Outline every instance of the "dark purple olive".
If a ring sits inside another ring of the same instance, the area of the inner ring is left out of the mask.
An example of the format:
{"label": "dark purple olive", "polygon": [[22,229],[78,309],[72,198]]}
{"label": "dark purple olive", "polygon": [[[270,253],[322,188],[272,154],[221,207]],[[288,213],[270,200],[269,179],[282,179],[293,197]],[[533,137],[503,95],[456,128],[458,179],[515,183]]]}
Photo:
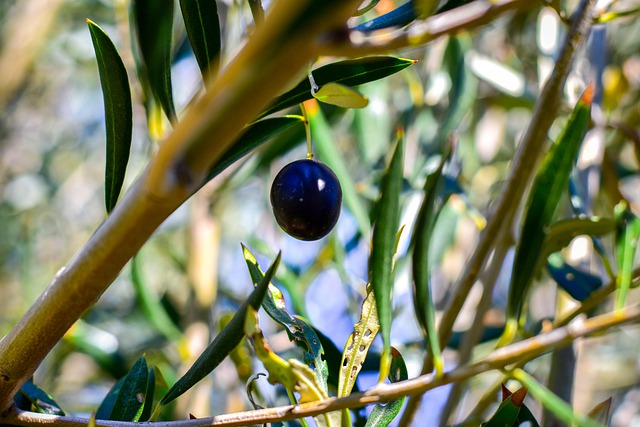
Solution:
{"label": "dark purple olive", "polygon": [[323,163],[310,159],[303,159],[288,164],[277,175],[271,187],[270,199],[276,220],[282,229],[294,238],[307,241],[317,240],[325,236],[333,229],[340,215],[342,196],[342,191],[338,179],[331,169]]}

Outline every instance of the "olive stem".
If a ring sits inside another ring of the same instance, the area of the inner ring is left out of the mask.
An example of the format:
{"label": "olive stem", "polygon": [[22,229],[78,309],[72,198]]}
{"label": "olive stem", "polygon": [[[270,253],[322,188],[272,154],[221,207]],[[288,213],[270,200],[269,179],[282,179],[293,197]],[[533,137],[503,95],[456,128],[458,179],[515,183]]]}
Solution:
{"label": "olive stem", "polygon": [[[306,135],[307,151],[307,159],[313,159],[314,155],[313,153],[311,136],[310,127],[310,123],[308,118],[308,114],[304,103],[300,103],[300,107],[304,121],[305,131]],[[318,88],[316,87],[310,72],[309,77],[312,84],[312,93],[313,91],[313,87]]]}

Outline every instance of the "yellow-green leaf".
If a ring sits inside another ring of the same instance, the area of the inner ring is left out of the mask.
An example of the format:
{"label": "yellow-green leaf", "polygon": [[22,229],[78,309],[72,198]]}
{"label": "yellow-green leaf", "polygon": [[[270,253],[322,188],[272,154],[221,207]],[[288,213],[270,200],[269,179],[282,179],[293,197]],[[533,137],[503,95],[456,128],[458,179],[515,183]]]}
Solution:
{"label": "yellow-green leaf", "polygon": [[319,89],[314,95],[317,100],[325,103],[345,108],[363,108],[367,106],[369,102],[367,98],[355,90],[347,86],[342,85],[338,83],[331,82],[326,84]]}

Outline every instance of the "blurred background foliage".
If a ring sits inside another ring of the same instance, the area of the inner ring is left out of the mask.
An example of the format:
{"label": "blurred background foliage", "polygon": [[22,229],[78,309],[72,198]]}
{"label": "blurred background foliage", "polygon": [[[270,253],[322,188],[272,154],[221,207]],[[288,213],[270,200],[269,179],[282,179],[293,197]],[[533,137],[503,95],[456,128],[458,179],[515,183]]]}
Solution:
{"label": "blurred background foliage", "polygon": [[[295,128],[280,135],[213,181],[172,216],[138,255],[138,280],[158,298],[179,333],[154,327],[143,309],[129,267],[48,357],[35,378],[69,413],[91,413],[114,383],[143,352],[171,383],[195,358],[252,289],[240,246],[242,241],[259,255],[264,267],[280,248],[284,258],[275,283],[283,290],[292,311],[303,316],[341,349],[357,320],[368,274],[369,237],[350,208],[344,208],[336,230],[318,243],[299,242],[284,234],[275,224],[268,201],[269,183],[285,163],[305,157],[304,130]],[[85,17],[97,22],[113,39],[127,67],[134,95],[134,137],[125,188],[144,167],[168,123],[148,125],[135,74],[129,39],[128,3],[121,0],[0,1],[0,302],[0,335],[6,333],[104,219],[104,110],[95,57]],[[401,73],[358,88],[371,101],[364,110],[348,110],[322,105],[327,123],[312,123],[328,140],[315,142],[319,161],[332,146],[345,164],[361,202],[368,213],[378,195],[381,174],[389,156],[398,125],[406,131],[402,224],[410,230],[420,205],[425,176],[437,166],[445,142],[454,134],[458,146],[446,173],[447,190],[453,193],[436,226],[432,251],[434,299],[439,310],[472,249],[505,177],[521,133],[526,128],[541,84],[548,75],[567,27],[552,8],[533,7],[529,12],[509,15],[473,32],[401,52],[401,56],[419,61]],[[589,80],[598,83],[595,111],[597,129],[586,143],[578,166],[589,185],[590,212],[609,218],[620,195],[639,213],[640,22],[632,16],[594,27],[589,43],[581,53],[566,86],[566,113]],[[640,425],[640,330],[635,328],[579,342],[573,397],[576,409],[586,411],[609,396],[614,396],[613,426]],[[203,416],[246,409],[245,382],[257,368],[242,346],[205,381],[178,403],[177,413]],[[403,350],[411,378],[419,373],[424,350],[421,333],[413,313],[409,263],[405,258],[410,232],[405,231],[400,242],[394,299],[393,345]],[[173,89],[179,112],[203,84],[180,19],[174,21]],[[223,38],[223,63],[235,53],[253,23],[248,2],[224,0],[218,2]],[[554,282],[543,272],[530,298],[531,321],[541,321],[574,302],[556,290]],[[484,318],[487,325],[502,326],[512,255],[510,251],[501,272],[485,272],[483,280],[497,279],[491,309]],[[436,424],[450,388],[444,387],[426,394],[420,416],[426,426]],[[572,263],[601,270],[588,239],[579,237],[566,252]],[[486,374],[474,379],[453,413],[463,417],[496,374]],[[457,330],[469,329],[483,290],[477,283],[456,325]],[[265,320],[264,327],[276,352],[296,352],[283,331]],[[533,363],[533,372],[544,379],[549,369],[548,356]],[[383,1],[364,18],[371,18],[397,6],[393,1]],[[639,2],[615,1],[615,10],[632,10]],[[377,372],[361,376],[360,389],[374,383]],[[287,403],[263,387],[270,404]],[[572,11],[575,1],[559,2],[560,11]],[[448,349],[444,356],[453,364],[456,350]],[[557,136],[563,121],[558,120],[551,135]]]}

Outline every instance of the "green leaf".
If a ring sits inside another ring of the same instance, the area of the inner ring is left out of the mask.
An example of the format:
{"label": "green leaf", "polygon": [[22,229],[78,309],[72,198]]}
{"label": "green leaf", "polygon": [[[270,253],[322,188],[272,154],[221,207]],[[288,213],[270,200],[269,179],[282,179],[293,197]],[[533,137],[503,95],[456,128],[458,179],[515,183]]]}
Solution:
{"label": "green leaf", "polygon": [[357,377],[362,368],[373,340],[379,332],[380,326],[374,293],[369,289],[367,296],[363,302],[359,321],[354,326],[354,330],[347,340],[343,351],[337,396],[342,397],[348,396],[356,384]]}
{"label": "green leaf", "polygon": [[154,367],[149,369],[147,387],[144,403],[143,410],[140,416],[139,421],[148,421],[152,415],[155,391],[156,379],[156,371]]}
{"label": "green leaf", "polygon": [[[278,288],[269,282],[267,297],[262,301],[262,306],[267,314],[274,320],[284,327],[290,340],[303,350],[303,361],[314,370],[318,384],[322,387],[326,394],[327,388],[328,367],[322,356],[324,352],[319,338],[314,329],[299,317],[291,315],[286,309],[284,297]],[[242,244],[243,253],[252,281],[254,285],[263,280],[264,275],[254,255]]]}
{"label": "green leaf", "polygon": [[136,297],[144,314],[152,325],[162,334],[168,339],[172,341],[177,341],[182,337],[182,333],[177,327],[168,314],[166,310],[158,298],[154,295],[149,286],[146,285],[141,274],[139,255],[135,255],[131,261],[131,278]]}
{"label": "green leaf", "polygon": [[175,122],[177,117],[173,101],[171,74],[172,39],[174,4],[173,0],[134,0],[132,9],[133,27],[138,43],[141,63],[139,72],[150,85],[147,89],[143,83],[143,89],[152,91],[146,98],[157,100],[170,121]]}
{"label": "green leaf", "polygon": [[219,19],[216,0],[180,0],[181,10],[187,34],[203,77],[204,81],[208,82],[218,71],[220,64],[221,40]]}
{"label": "green leaf", "polygon": [[[386,405],[376,404],[368,418],[365,427],[386,427],[391,423],[400,411],[404,403],[405,397],[389,402]],[[393,347],[391,349],[391,369],[388,377],[391,383],[407,380],[408,378],[408,374],[406,366],[401,354]]]}
{"label": "green leaf", "polygon": [[388,167],[382,179],[381,191],[373,233],[371,254],[369,263],[370,273],[370,279],[375,297],[379,317],[381,334],[384,346],[381,359],[380,382],[386,377],[390,368],[391,332],[392,312],[393,277],[393,260],[395,252],[396,236],[398,229],[400,214],[400,195],[402,191],[403,165],[403,136],[400,136]]}
{"label": "green leaf", "polygon": [[115,46],[106,33],[96,24],[87,18],[87,23],[89,28],[97,60],[104,100],[106,131],[105,203],[106,210],[109,214],[116,204],[124,181],[131,146],[133,122],[131,93],[126,70],[123,62]]}
{"label": "green leaf", "polygon": [[366,236],[370,235],[371,227],[368,212],[363,203],[362,199],[358,193],[350,171],[344,160],[344,156],[337,147],[331,128],[316,102],[307,104],[307,112],[312,138],[318,157],[332,169],[340,181],[345,205],[349,209],[356,219],[361,232]]}
{"label": "green leaf", "polygon": [[631,285],[633,270],[633,264],[640,236],[640,219],[631,210],[625,201],[621,201],[615,208],[615,213],[617,221],[616,252],[616,260],[618,271],[616,282],[617,291],[615,302],[615,308],[620,309],[624,307]]}
{"label": "green leaf", "polygon": [[543,407],[553,413],[556,418],[561,422],[567,425],[572,425],[580,427],[602,427],[601,424],[583,415],[574,412],[571,406],[566,402],[553,393],[541,384],[534,378],[522,369],[516,369],[511,372],[511,376],[519,381],[524,386],[528,389],[532,396],[539,400]]}
{"label": "green leaf", "polygon": [[520,238],[517,246],[507,308],[507,324],[502,343],[510,341],[516,333],[518,320],[522,312],[527,293],[537,270],[543,260],[542,251],[548,231],[562,196],[567,190],[569,176],[589,125],[593,87],[590,86],[581,97],[574,109],[556,144],[552,146],[545,158],[534,180],[525,211]]}
{"label": "green leaf", "polygon": [[56,401],[47,393],[34,384],[31,380],[27,380],[20,389],[20,394],[30,401],[33,408],[38,413],[61,416],[65,416],[65,414]]}
{"label": "green leaf", "polygon": [[451,87],[448,97],[448,106],[443,116],[439,121],[438,131],[435,139],[439,145],[448,138],[456,129],[460,124],[465,115],[473,108],[477,98],[477,79],[470,70],[465,59],[467,52],[472,46],[471,36],[462,34],[449,39],[445,51],[443,61],[445,67],[451,80]]}
{"label": "green leaf", "polygon": [[319,101],[324,103],[346,108],[363,108],[367,106],[369,102],[367,98],[355,90],[347,86],[337,83],[331,82],[322,86],[313,96]]}
{"label": "green leaf", "polygon": [[96,414],[96,419],[112,420],[117,421],[129,421],[138,422],[142,413],[148,388],[148,369],[145,357],[140,357],[133,366],[127,375],[117,382],[105,398],[99,408]]}
{"label": "green leaf", "polygon": [[432,355],[437,376],[444,372],[444,366],[435,323],[435,310],[432,297],[430,282],[429,254],[431,239],[438,212],[445,200],[439,200],[438,194],[441,186],[443,168],[450,155],[443,157],[437,170],[428,177],[424,189],[425,195],[419,212],[417,216],[412,241],[413,246],[412,267],[414,286],[414,307],[417,319],[422,329],[423,335],[428,343],[428,350]]}
{"label": "green leaf", "polygon": [[[417,62],[413,60],[384,56],[374,56],[370,57],[341,61],[329,64],[312,71],[312,74],[317,85],[321,87],[331,82],[339,83],[346,86],[355,86],[380,79],[396,73]],[[260,116],[265,116],[289,107],[297,105],[312,98],[310,80],[305,77],[297,86],[274,100],[273,105]]]}
{"label": "green leaf", "polygon": [[482,427],[492,427],[517,426],[519,425],[518,421],[519,415],[523,406],[523,401],[527,393],[527,389],[523,387],[514,393],[512,393],[503,387],[503,395],[506,391],[507,396],[503,400],[494,414],[489,420],[481,424]]}
{"label": "green leaf", "polygon": [[589,417],[590,417],[606,426],[610,425],[610,419],[612,403],[612,399],[610,396],[609,398],[596,405],[589,413]]}
{"label": "green leaf", "polygon": [[238,310],[231,320],[202,353],[188,371],[176,382],[162,399],[159,405],[165,405],[181,395],[192,387],[217,367],[241,341],[244,335],[244,324],[249,306],[254,310],[258,310],[264,299],[270,282],[279,264],[281,257],[280,252],[263,277],[248,298]]}
{"label": "green leaf", "polygon": [[304,126],[304,119],[302,116],[289,115],[281,117],[269,118],[258,121],[247,126],[242,134],[232,147],[227,150],[209,171],[206,181],[208,182],[231,165],[268,140],[278,134],[286,130],[295,126]]}
{"label": "green leaf", "polygon": [[616,225],[614,219],[596,217],[584,218],[573,218],[560,220],[554,223],[549,227],[543,247],[543,257],[558,251],[567,246],[575,237],[583,235],[594,236],[600,236],[615,231]]}

